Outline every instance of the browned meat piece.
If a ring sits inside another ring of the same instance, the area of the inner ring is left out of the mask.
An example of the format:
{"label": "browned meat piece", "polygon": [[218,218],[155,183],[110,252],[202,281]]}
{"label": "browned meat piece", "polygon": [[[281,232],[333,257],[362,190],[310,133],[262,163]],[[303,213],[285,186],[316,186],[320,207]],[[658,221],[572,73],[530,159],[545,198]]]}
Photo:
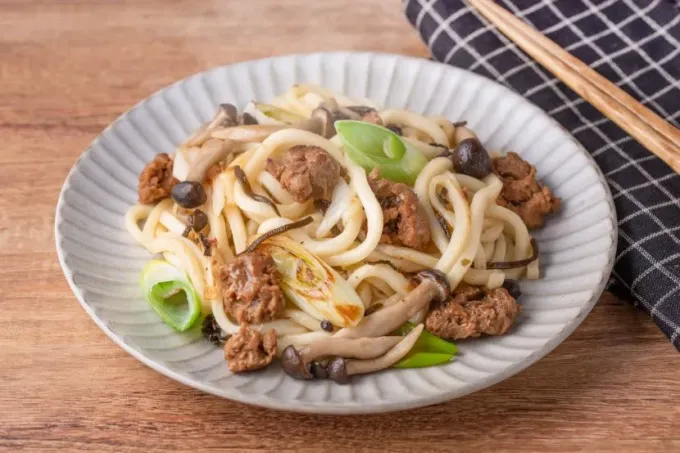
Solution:
{"label": "browned meat piece", "polygon": [[503,182],[503,188],[497,202],[501,206],[507,207],[519,215],[529,229],[543,227],[546,215],[557,212],[560,207],[560,199],[554,196],[550,188],[541,184],[536,181],[536,171],[535,167],[523,160],[516,153],[510,152],[506,156],[493,159],[494,171],[499,175]]}
{"label": "browned meat piece", "polygon": [[491,290],[461,283],[448,300],[442,303],[433,305],[425,320],[425,326],[428,331],[444,339],[454,340],[472,337],[478,337],[483,334],[488,335],[502,335],[506,333],[514,322],[520,310],[519,306],[516,301],[504,287]]}
{"label": "browned meat piece", "polygon": [[289,149],[284,155],[282,161],[268,159],[266,170],[276,177],[282,185],[293,197],[298,202],[304,202],[310,199],[329,199],[335,186],[341,175],[342,168],[338,162],[322,148],[314,146],[298,145]]}
{"label": "browned meat piece", "polygon": [[229,338],[225,345],[225,359],[229,361],[229,370],[235,373],[257,370],[267,367],[272,361],[276,352],[277,339],[275,330],[270,330],[263,335],[259,332],[247,326],[241,326],[239,332]]}
{"label": "browned meat piece", "polygon": [[410,187],[406,185],[379,178],[378,170],[374,169],[370,174],[368,180],[370,186],[381,206],[383,211],[384,223],[383,234],[380,242],[389,244],[402,245],[422,251],[429,243],[431,236],[427,217],[419,203],[416,195]]}
{"label": "browned meat piece", "polygon": [[165,153],[160,153],[154,159],[146,165],[139,178],[138,195],[140,203],[145,204],[152,204],[170,196],[171,190],[179,181],[172,176],[173,160]]}
{"label": "browned meat piece", "polygon": [[276,281],[276,271],[275,264],[271,256],[257,251],[238,256],[235,260],[228,264],[220,267],[218,275],[221,281],[223,303],[226,311],[231,317],[239,323],[260,324],[274,319],[282,314],[285,304],[283,294]]}

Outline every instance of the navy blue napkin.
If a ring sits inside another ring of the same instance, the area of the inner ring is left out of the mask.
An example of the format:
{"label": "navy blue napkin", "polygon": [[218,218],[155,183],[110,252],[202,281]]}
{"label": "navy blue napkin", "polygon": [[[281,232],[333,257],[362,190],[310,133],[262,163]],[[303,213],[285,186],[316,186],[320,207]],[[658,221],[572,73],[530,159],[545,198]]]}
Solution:
{"label": "navy blue napkin", "polygon": [[[621,297],[637,304],[647,311],[675,346],[680,349],[680,176],[530,58],[461,0],[405,0],[404,4],[406,16],[421,35],[436,60],[476,72],[510,87],[543,109],[564,126],[593,156],[605,175],[613,195],[619,222],[619,241],[616,261],[609,289]],[[678,128],[680,121],[680,10],[675,0],[501,0],[497,2],[534,27]]]}

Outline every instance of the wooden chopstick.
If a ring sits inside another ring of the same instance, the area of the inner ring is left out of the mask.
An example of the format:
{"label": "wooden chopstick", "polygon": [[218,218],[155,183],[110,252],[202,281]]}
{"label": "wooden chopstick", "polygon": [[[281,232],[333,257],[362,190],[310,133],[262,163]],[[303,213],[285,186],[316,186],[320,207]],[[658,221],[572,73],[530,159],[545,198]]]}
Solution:
{"label": "wooden chopstick", "polygon": [[491,0],[467,0],[475,8],[513,42],[574,91],[629,134],[642,145],[669,165],[676,173],[680,173],[680,131],[655,113],[644,106],[624,91],[560,47],[548,38]]}

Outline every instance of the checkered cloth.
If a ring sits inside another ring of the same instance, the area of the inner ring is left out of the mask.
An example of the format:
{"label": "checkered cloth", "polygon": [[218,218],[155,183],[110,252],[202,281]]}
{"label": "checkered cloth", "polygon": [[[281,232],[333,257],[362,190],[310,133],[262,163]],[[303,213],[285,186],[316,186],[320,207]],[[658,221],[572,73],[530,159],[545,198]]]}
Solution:
{"label": "checkered cloth", "polygon": [[[427,44],[436,60],[471,70],[508,86],[542,108],[563,125],[591,154],[604,172],[612,192],[619,220],[619,239],[617,257],[609,289],[619,296],[638,304],[647,311],[676,347],[680,348],[680,176],[540,66],[461,0],[404,0],[405,14]],[[680,2],[672,0],[497,0],[501,5],[534,27],[677,127],[680,122]]]}

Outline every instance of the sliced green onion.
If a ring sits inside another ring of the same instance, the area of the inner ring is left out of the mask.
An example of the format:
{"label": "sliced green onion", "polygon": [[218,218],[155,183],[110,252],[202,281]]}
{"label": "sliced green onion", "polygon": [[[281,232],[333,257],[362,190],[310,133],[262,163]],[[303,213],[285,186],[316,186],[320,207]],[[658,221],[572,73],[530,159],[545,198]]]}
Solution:
{"label": "sliced green onion", "polygon": [[443,353],[419,352],[408,355],[392,366],[395,368],[420,368],[440,365],[451,361],[454,355]]}
{"label": "sliced green onion", "polygon": [[201,304],[199,298],[185,273],[167,262],[159,260],[151,260],[142,271],[141,284],[142,290],[150,305],[163,321],[175,330],[183,332],[191,328],[199,317],[201,312]]}
{"label": "sliced green onion", "polygon": [[378,168],[380,172],[380,176],[391,181],[406,183],[412,185],[422,169],[428,162],[427,158],[418,150],[404,141],[401,137],[385,127],[366,122],[349,120],[335,121],[335,127],[349,157],[356,163],[368,171]]}
{"label": "sliced green onion", "polygon": [[364,315],[364,307],[361,299],[351,285],[336,271],[318,257],[305,249],[302,245],[286,236],[280,235],[269,238],[259,248],[273,257],[278,273],[278,281],[281,289],[289,301],[314,318],[328,320],[335,326],[342,327],[354,326],[360,322]]}
{"label": "sliced green onion", "polygon": [[[418,339],[412,350],[415,351],[421,351],[426,352],[447,354],[451,356],[457,354],[457,348],[455,344],[444,340],[437,336],[432,334],[426,330],[424,330]],[[417,326],[409,321],[395,331],[395,335],[405,335]]]}

